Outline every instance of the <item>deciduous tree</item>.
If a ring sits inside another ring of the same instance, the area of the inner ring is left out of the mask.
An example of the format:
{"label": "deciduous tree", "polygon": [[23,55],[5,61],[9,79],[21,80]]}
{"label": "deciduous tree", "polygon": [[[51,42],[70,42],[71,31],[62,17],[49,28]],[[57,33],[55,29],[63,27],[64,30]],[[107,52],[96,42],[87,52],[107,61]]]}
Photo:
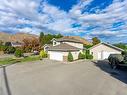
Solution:
{"label": "deciduous tree", "polygon": [[99,44],[101,42],[99,38],[98,37],[94,37],[93,39],[92,37],[92,41],[93,45]]}

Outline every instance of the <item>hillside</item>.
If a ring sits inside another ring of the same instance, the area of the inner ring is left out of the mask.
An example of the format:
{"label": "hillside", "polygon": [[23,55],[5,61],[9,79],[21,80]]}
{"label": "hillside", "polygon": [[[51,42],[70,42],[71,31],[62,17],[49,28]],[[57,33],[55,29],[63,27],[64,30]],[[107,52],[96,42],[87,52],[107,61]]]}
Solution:
{"label": "hillside", "polygon": [[39,36],[36,35],[24,33],[21,33],[11,34],[3,32],[0,32],[0,40],[4,42],[9,42],[7,41],[11,42],[9,41],[14,42],[18,42],[16,41],[21,42],[22,42],[23,39],[28,38],[37,38]]}

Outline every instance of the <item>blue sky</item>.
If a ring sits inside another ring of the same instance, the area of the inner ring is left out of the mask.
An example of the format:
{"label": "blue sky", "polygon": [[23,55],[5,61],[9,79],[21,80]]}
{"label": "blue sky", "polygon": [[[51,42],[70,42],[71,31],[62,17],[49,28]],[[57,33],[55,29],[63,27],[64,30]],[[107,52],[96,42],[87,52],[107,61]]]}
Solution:
{"label": "blue sky", "polygon": [[0,31],[3,32],[15,33],[20,32],[30,33],[39,35],[40,32],[50,33],[55,34],[60,33],[64,35],[70,35],[79,36],[83,37],[87,39],[91,39],[93,37],[98,37],[104,42],[108,42],[113,43],[122,42],[126,43],[127,35],[127,12],[126,14],[127,7],[127,0],[0,0]]}

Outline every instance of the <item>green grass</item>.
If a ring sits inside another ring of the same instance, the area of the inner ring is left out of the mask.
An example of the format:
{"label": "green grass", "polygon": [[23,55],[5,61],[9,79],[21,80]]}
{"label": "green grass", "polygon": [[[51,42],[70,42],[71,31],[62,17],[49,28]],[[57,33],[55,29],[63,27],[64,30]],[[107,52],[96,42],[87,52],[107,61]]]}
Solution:
{"label": "green grass", "polygon": [[12,64],[20,62],[26,62],[35,61],[40,59],[39,56],[28,56],[30,57],[20,58],[8,58],[0,59],[0,65]]}

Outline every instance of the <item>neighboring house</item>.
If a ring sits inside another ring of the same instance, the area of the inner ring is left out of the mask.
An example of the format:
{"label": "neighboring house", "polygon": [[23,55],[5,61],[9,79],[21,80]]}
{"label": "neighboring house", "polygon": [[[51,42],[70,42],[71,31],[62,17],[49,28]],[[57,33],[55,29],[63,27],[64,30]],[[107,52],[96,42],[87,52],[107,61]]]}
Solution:
{"label": "neighboring house", "polygon": [[79,36],[66,36],[63,38],[70,38],[75,39],[83,43],[83,45],[93,45],[92,42],[88,41],[85,39]]}
{"label": "neighboring house", "polygon": [[15,47],[19,47],[23,46],[23,44],[18,42],[11,42],[11,46]]}
{"label": "neighboring house", "polygon": [[94,55],[93,56],[93,59],[97,60],[101,60],[106,59],[108,58],[110,54],[121,54],[122,50],[123,52],[124,50],[110,44],[104,43],[100,43],[94,46],[89,49],[90,50],[90,54]]}
{"label": "neighboring house", "polygon": [[49,47],[54,46],[51,44],[45,44],[43,47],[45,52],[48,52]]}
{"label": "neighboring house", "polygon": [[23,45],[23,43],[17,42],[5,42],[6,47],[7,46],[18,47],[24,46]]}
{"label": "neighboring house", "polygon": [[78,57],[79,53],[83,51],[84,49],[83,45],[85,45],[80,41],[76,39],[72,38],[71,38],[67,36],[68,37],[65,37],[57,39],[53,38],[52,40],[53,44],[52,46],[50,45],[51,46],[47,45],[44,45],[44,50],[47,51],[48,51],[48,55],[49,59],[61,61],[68,61],[68,53],[71,52],[73,56],[74,61],[75,60],[79,58]]}

